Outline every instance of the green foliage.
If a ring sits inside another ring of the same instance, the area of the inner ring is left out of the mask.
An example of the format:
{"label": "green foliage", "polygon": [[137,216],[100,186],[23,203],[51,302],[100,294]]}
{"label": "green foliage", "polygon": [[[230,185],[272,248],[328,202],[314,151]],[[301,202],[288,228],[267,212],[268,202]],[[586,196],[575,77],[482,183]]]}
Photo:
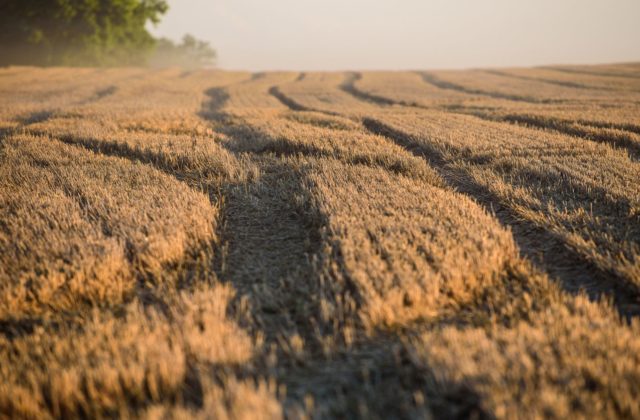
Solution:
{"label": "green foliage", "polygon": [[217,54],[215,50],[207,42],[199,40],[188,34],[183,37],[181,44],[176,44],[171,40],[164,38],[158,39],[155,51],[150,60],[151,65],[160,67],[171,66],[179,66],[185,68],[195,68],[208,67],[214,65]]}
{"label": "green foliage", "polygon": [[145,63],[156,42],[146,28],[147,22],[156,23],[169,7],[165,0],[0,0],[0,65],[13,64],[40,65],[133,65]]}

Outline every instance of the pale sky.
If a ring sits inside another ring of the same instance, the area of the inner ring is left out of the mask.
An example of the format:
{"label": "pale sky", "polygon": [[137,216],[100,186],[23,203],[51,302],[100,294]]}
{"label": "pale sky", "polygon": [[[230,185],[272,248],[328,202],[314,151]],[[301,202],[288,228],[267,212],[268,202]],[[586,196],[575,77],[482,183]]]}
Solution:
{"label": "pale sky", "polygon": [[640,61],[640,0],[169,0],[170,10],[152,33],[178,40],[185,32],[210,42],[219,54],[218,66],[226,69],[267,70],[285,69],[293,70],[403,69],[456,68]]}

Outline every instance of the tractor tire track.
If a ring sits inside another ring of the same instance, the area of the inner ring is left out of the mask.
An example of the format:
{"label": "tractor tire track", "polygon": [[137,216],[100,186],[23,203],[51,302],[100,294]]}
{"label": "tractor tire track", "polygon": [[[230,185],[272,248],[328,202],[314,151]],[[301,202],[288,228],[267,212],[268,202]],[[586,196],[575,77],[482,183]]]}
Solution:
{"label": "tractor tire track", "polygon": [[[474,181],[465,173],[450,167],[448,159],[438,150],[422,142],[418,143],[409,136],[384,124],[373,118],[363,118],[362,123],[365,129],[374,134],[379,135],[400,146],[415,156],[425,159],[453,189],[466,195],[481,205],[490,213],[495,215],[502,225],[510,228],[523,257],[533,262],[537,267],[551,276],[567,291],[574,294],[584,290],[592,300],[602,299],[606,296],[612,296],[619,313],[628,318],[640,315],[640,296],[634,289],[621,285],[612,274],[603,271],[567,247],[561,238],[549,231],[524,220],[507,207],[502,205],[500,198]],[[352,77],[345,83],[354,82]],[[289,98],[287,102],[294,100]]]}
{"label": "tractor tire track", "polygon": [[480,95],[498,99],[504,99],[512,101],[532,103],[562,103],[565,101],[550,99],[538,99],[526,96],[514,95],[492,91],[467,87],[458,84],[443,80],[431,74],[424,72],[419,72],[419,74],[425,82],[441,89],[451,90],[472,95]]}
{"label": "tractor tire track", "polygon": [[288,97],[281,92],[277,86],[272,86],[268,92],[274,97],[287,107],[293,111],[313,111],[317,112],[317,110],[304,106]]}
{"label": "tractor tire track", "polygon": [[[574,122],[560,119],[543,117],[543,116],[511,114],[497,117],[472,113],[472,115],[478,116],[483,119],[509,123],[517,125],[523,125],[543,130],[549,130],[590,141],[606,144],[627,150],[631,158],[637,161],[640,160],[640,138],[632,133],[604,131],[606,132],[595,132],[588,127],[594,127],[603,130],[612,130],[612,128],[604,127],[592,123]],[[623,131],[614,127],[613,130]]]}
{"label": "tractor tire track", "polygon": [[[233,124],[230,115],[217,115],[216,120],[228,121],[222,130],[232,139],[228,144],[229,151],[240,154],[250,149],[249,157],[263,172],[259,180],[249,185],[229,187],[224,193],[222,240],[226,249],[220,270],[220,278],[230,282],[251,302],[254,330],[265,335],[267,347],[274,346],[276,354],[289,353],[291,337],[301,336],[306,344],[302,354],[279,357],[275,365],[266,364],[262,367],[288,389],[284,403],[285,411],[291,418],[306,414],[318,417],[352,416],[354,412],[365,417],[409,416],[428,413],[413,407],[411,397],[402,399],[398,412],[399,397],[385,393],[385,389],[410,389],[409,396],[428,386],[426,378],[430,373],[418,376],[414,374],[397,332],[380,332],[368,337],[356,332],[352,343],[344,345],[342,336],[334,337],[342,322],[353,327],[358,324],[357,308],[333,316],[330,324],[321,323],[316,315],[322,310],[319,299],[327,299],[335,304],[350,297],[359,303],[358,289],[344,270],[340,248],[335,239],[326,236],[327,215],[319,214],[308,197],[309,204],[292,205],[292,199],[312,192],[301,190],[301,180],[305,179],[304,167],[297,167],[297,151],[311,159],[337,158],[320,154],[315,150],[295,150],[286,153],[270,148],[256,150],[252,144],[258,136],[267,136],[243,121]],[[316,112],[290,100],[275,86],[267,91],[291,110]],[[330,337],[338,346],[327,356],[321,342],[323,337]],[[480,397],[467,388],[458,396],[463,400],[480,401]],[[313,397],[315,409],[305,412],[302,408],[309,395]],[[266,144],[275,143],[284,150],[292,146],[271,138]],[[452,409],[442,398],[442,409]],[[482,412],[479,403],[471,411]],[[206,108],[202,113],[211,115]]]}
{"label": "tractor tire track", "polygon": [[[224,125],[216,128],[229,139],[223,145],[230,153],[248,165],[257,168],[259,175],[245,183],[228,183],[222,190],[223,201],[222,208],[223,219],[221,235],[226,250],[219,268],[221,277],[232,284],[255,304],[257,324],[271,342],[298,334],[310,341],[315,341],[317,316],[322,292],[323,274],[318,264],[324,220],[313,208],[304,180],[304,157],[318,158],[323,155],[313,148],[297,148],[262,133],[243,120],[225,113],[224,106],[215,98],[224,98],[224,104],[229,98],[228,93],[223,94],[217,91],[207,91],[212,100],[204,105],[200,114],[214,121],[225,121]],[[256,136],[262,146],[256,147]],[[270,88],[269,94],[276,96]]]}
{"label": "tractor tire track", "polygon": [[396,101],[381,96],[368,93],[359,89],[355,86],[355,82],[356,82],[362,78],[361,73],[352,73],[347,75],[344,82],[339,86],[341,90],[361,100],[368,101],[376,103],[380,105],[395,105]]}
{"label": "tractor tire track", "polygon": [[[248,301],[251,314],[245,326],[255,334],[264,337],[266,353],[255,361],[257,369],[254,375],[269,374],[288,389],[283,403],[285,411],[291,417],[305,416],[305,400],[311,395],[324,406],[345,410],[331,403],[339,398],[335,393],[336,378],[328,361],[324,359],[321,341],[324,335],[333,333],[332,325],[326,325],[321,319],[323,299],[333,300],[331,293],[337,291],[323,266],[328,261],[323,234],[325,221],[312,205],[304,184],[304,169],[300,160],[294,156],[251,153],[255,136],[265,136],[245,122],[225,113],[223,107],[205,104],[201,113],[216,121],[226,121],[220,130],[230,138],[225,147],[239,158],[247,159],[260,170],[260,177],[246,184],[227,185],[222,192],[223,200],[221,208],[222,220],[219,233],[223,250],[216,264],[220,279],[232,284],[238,292],[236,306]],[[344,361],[335,360],[332,366],[339,366],[342,373],[352,361],[347,357]],[[322,372],[315,382],[308,380],[311,371]],[[296,348],[295,342],[304,343],[302,348]],[[225,97],[217,91],[214,96]],[[347,283],[349,278],[340,275]]]}
{"label": "tractor tire track", "polygon": [[574,74],[581,74],[593,76],[610,77],[627,78],[636,79],[640,79],[640,74],[636,75],[637,74],[625,74],[606,72],[602,72],[586,70],[576,69],[561,67],[546,67],[549,69],[562,72]]}
{"label": "tractor tire track", "polygon": [[[481,398],[472,389],[451,385],[456,390],[449,395],[441,395],[438,389],[431,390],[429,379],[435,374],[428,370],[419,375],[415,375],[409,366],[407,355],[400,351],[400,335],[395,332],[386,333],[380,332],[371,337],[358,339],[336,357],[319,361],[315,358],[299,366],[281,366],[282,372],[278,377],[291,390],[286,394],[292,396],[293,401],[300,401],[308,392],[321,402],[318,407],[331,407],[329,412],[313,412],[319,417],[358,412],[364,416],[383,413],[397,413],[398,401],[393,402],[382,396],[386,395],[382,389],[401,388],[414,390],[425,389],[432,391],[432,401],[428,409],[440,414],[458,412],[473,413],[483,418],[491,416],[481,407]],[[321,112],[328,115],[335,115],[330,112],[319,111],[303,106],[287,96],[276,86],[269,89],[269,93],[292,111],[301,112]],[[405,334],[423,327],[407,325],[403,329]],[[369,371],[379,376],[372,384],[366,385],[370,380]],[[403,416],[416,416],[417,412],[402,410]],[[373,412],[360,411],[363,406],[376,408]],[[412,401],[404,401],[400,404],[404,408],[411,406]],[[333,255],[330,260],[340,263],[339,255]],[[470,307],[471,311],[484,309]],[[461,319],[453,322],[465,322]],[[347,402],[340,402],[346,398]]]}
{"label": "tractor tire track", "polygon": [[507,206],[501,204],[500,198],[483,186],[478,184],[466,173],[451,167],[447,158],[437,149],[422,142],[417,142],[408,135],[371,118],[364,118],[363,125],[373,133],[384,136],[412,153],[425,159],[445,180],[455,190],[468,196],[481,205],[489,212],[495,215],[503,226],[509,227],[523,257],[533,262],[537,267],[551,276],[568,292],[577,293],[584,290],[592,300],[598,300],[611,295],[619,313],[628,318],[640,315],[640,296],[637,291],[620,284],[612,274],[603,271],[566,246],[561,238],[553,233],[521,218]]}
{"label": "tractor tire track", "polygon": [[572,88],[577,89],[596,90],[596,91],[600,90],[615,91],[616,89],[601,87],[591,86],[579,83],[574,82],[557,80],[551,79],[532,76],[528,76],[508,73],[503,71],[495,70],[483,70],[485,73],[501,77],[514,79],[521,80],[538,82],[545,83],[558,86]]}
{"label": "tractor tire track", "polygon": [[[625,149],[629,152],[631,159],[640,160],[640,139],[634,135],[640,134],[640,127],[633,124],[621,124],[584,120],[579,120],[572,122],[560,119],[518,114],[511,114],[503,116],[498,116],[463,108],[457,108],[453,110],[449,108],[442,108],[447,112],[465,115],[471,115],[489,121],[497,121],[517,125],[525,125],[532,128],[545,131],[549,130],[568,135]],[[360,77],[349,77],[340,85],[340,89],[359,99],[383,106],[395,105],[426,110],[432,109],[419,104],[396,100],[376,95],[371,95],[357,88],[354,84]],[[580,125],[607,130],[617,130],[622,132],[607,132],[597,133]],[[290,97],[285,99],[292,100]]]}

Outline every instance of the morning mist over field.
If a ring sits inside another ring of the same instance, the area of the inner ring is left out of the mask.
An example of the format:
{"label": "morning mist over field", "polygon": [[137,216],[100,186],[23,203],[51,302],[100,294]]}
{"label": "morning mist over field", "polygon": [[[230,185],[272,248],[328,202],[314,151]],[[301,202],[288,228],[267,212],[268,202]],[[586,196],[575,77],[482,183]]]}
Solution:
{"label": "morning mist over field", "polygon": [[158,35],[178,39],[187,31],[210,42],[219,51],[219,65],[224,68],[259,70],[277,69],[306,70],[454,68],[633,61],[640,59],[640,2],[633,0],[568,0],[564,1],[542,0],[513,1],[509,0],[400,0],[323,0],[277,0],[271,1],[249,0],[169,0],[170,10],[153,32]]}

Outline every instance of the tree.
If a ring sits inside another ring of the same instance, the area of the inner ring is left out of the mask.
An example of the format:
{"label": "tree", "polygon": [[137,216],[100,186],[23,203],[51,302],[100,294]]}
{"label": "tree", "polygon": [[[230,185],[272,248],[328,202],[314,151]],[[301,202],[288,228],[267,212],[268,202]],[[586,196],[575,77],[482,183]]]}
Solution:
{"label": "tree", "polygon": [[165,0],[0,0],[0,65],[14,64],[33,65],[132,65],[144,63],[155,47],[155,41],[146,28],[147,22],[156,23],[169,8]]}
{"label": "tree", "polygon": [[160,67],[169,66],[179,66],[185,68],[198,68],[214,66],[217,55],[215,50],[210,46],[208,42],[199,40],[188,34],[183,37],[181,44],[176,44],[171,40],[164,38],[159,39],[154,53],[150,60],[151,65]]}

